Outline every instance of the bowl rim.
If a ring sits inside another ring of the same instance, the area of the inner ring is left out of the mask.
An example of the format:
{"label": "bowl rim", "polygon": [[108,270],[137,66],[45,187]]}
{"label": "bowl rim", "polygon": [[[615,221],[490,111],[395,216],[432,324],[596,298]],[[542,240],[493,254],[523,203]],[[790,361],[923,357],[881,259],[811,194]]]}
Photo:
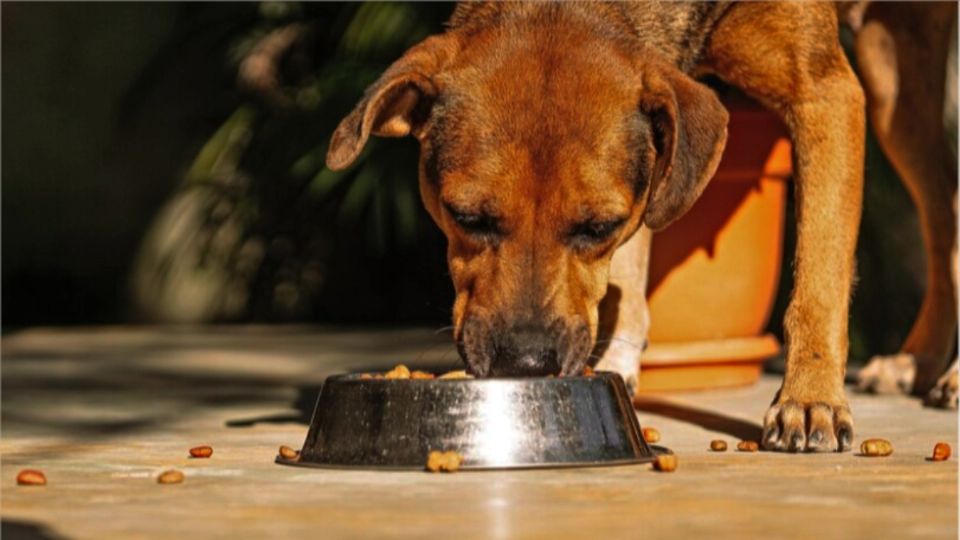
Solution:
{"label": "bowl rim", "polygon": [[519,376],[497,377],[479,377],[442,379],[438,376],[431,379],[397,378],[371,378],[361,379],[361,375],[386,373],[388,371],[380,372],[365,372],[343,373],[328,376],[322,383],[335,382],[389,383],[394,382],[411,383],[449,383],[453,382],[464,383],[481,383],[505,381],[524,382],[533,382],[554,381],[558,382],[597,379],[610,379],[618,377],[622,378],[618,373],[604,370],[597,370],[591,375],[557,376]]}
{"label": "bowl rim", "polygon": [[[665,446],[648,444],[651,456],[614,460],[579,462],[551,462],[490,466],[479,466],[463,465],[457,470],[464,472],[491,472],[502,471],[563,469],[582,468],[602,468],[620,466],[635,466],[644,465],[654,462],[659,455],[674,455],[673,451]],[[420,467],[412,466],[370,465],[349,465],[312,462],[302,462],[297,459],[287,459],[277,455],[273,463],[281,465],[304,468],[353,471],[392,472],[407,472],[412,473],[425,472],[425,465]]]}

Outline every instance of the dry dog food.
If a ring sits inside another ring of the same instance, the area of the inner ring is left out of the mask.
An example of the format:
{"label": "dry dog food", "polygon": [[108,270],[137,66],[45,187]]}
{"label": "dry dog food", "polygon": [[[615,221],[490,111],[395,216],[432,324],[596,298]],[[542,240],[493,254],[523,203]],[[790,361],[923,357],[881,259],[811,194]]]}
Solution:
{"label": "dry dog food", "polygon": [[16,479],[18,485],[29,486],[41,486],[46,485],[47,481],[45,475],[40,470],[24,469],[18,474]]}
{"label": "dry dog food", "polygon": [[884,439],[874,438],[865,440],[861,444],[860,448],[862,456],[875,457],[885,457],[891,455],[893,452],[893,447],[891,443]]}
{"label": "dry dog food", "polygon": [[649,443],[655,443],[660,441],[660,435],[659,431],[654,428],[647,427],[642,429],[642,435],[645,441]]}
{"label": "dry dog food", "polygon": [[727,443],[722,440],[712,440],[710,443],[710,450],[717,452],[725,452],[727,449]]}
{"label": "dry dog food", "polygon": [[398,364],[394,369],[384,374],[372,373],[363,373],[359,375],[359,380],[372,380],[387,379],[391,380],[406,379],[426,380],[441,379],[469,379],[474,378],[464,370],[452,371],[438,377],[435,374],[423,371],[412,371],[406,366],[402,364]]}
{"label": "dry dog food", "polygon": [[662,454],[657,456],[654,465],[654,469],[661,472],[672,472],[676,470],[677,466],[677,459],[676,455],[670,454]]}
{"label": "dry dog food", "polygon": [[179,471],[174,469],[170,469],[163,472],[157,477],[157,482],[160,484],[178,484],[184,482],[184,474]]}
{"label": "dry dog food", "polygon": [[410,370],[406,366],[402,364],[398,364],[394,369],[386,373],[384,376],[385,379],[409,379],[411,375]]}
{"label": "dry dog food", "polygon": [[282,458],[290,460],[295,459],[299,457],[299,452],[287,446],[279,446],[279,454]]}
{"label": "dry dog food", "polygon": [[470,375],[464,370],[458,370],[449,372],[439,377],[439,379],[449,380],[450,379],[471,379],[474,377]]}
{"label": "dry dog food", "polygon": [[454,472],[458,470],[462,462],[463,458],[458,452],[454,451],[440,452],[442,451],[431,451],[428,455],[426,467],[430,472]]}
{"label": "dry dog food", "polygon": [[208,458],[212,455],[213,451],[212,447],[205,445],[190,448],[189,452],[192,458]]}
{"label": "dry dog food", "polygon": [[945,461],[949,459],[951,455],[951,448],[949,444],[944,442],[937,442],[933,450],[933,453],[931,459],[933,461]]}
{"label": "dry dog food", "polygon": [[751,441],[743,440],[738,443],[737,446],[738,451],[745,452],[757,452],[759,449],[759,444],[755,441]]}
{"label": "dry dog food", "polygon": [[586,377],[592,377],[596,374],[595,373],[594,369],[590,366],[585,366],[583,370],[583,371],[582,375]]}

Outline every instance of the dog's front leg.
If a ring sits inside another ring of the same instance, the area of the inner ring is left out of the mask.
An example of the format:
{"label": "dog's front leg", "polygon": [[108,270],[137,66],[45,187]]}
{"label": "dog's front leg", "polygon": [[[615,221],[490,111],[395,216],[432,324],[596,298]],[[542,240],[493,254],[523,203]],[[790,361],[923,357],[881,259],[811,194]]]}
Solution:
{"label": "dog's front leg", "polygon": [[641,226],[633,236],[615,252],[611,264],[608,292],[600,306],[600,326],[597,349],[600,359],[596,369],[614,371],[622,375],[632,395],[638,384],[641,356],[646,347],[650,318],[646,298],[647,277],[652,231],[645,226]]}
{"label": "dog's front leg", "polygon": [[853,438],[853,424],[843,386],[848,349],[848,308],[855,263],[855,248],[861,209],[865,106],[864,94],[839,44],[836,11],[827,3],[747,3],[734,5],[710,40],[709,63],[713,71],[757,98],[781,115],[789,129],[794,146],[797,232],[794,291],[784,320],[788,362],[783,382],[764,420],[763,444],[766,448],[789,451],[825,451],[850,449]]}

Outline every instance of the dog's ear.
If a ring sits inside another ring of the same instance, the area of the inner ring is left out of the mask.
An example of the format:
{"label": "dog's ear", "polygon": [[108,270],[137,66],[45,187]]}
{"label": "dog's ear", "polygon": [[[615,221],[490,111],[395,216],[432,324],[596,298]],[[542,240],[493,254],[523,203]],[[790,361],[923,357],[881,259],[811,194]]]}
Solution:
{"label": "dog's ear", "polygon": [[681,216],[692,206],[716,171],[726,142],[728,114],[714,92],[671,66],[661,64],[644,68],[641,95],[641,110],[650,117],[655,139],[656,159],[654,164],[649,197],[644,217],[646,225],[655,230],[662,229]]}
{"label": "dog's ear", "polygon": [[437,95],[437,87],[433,79],[456,53],[459,47],[457,37],[452,32],[430,37],[410,49],[387,69],[381,77],[366,90],[364,97],[350,114],[343,119],[332,136],[326,159],[327,166],[333,170],[340,170],[350,165],[360,153],[371,134],[386,137],[401,137],[411,134],[417,136],[427,118],[431,106]]}

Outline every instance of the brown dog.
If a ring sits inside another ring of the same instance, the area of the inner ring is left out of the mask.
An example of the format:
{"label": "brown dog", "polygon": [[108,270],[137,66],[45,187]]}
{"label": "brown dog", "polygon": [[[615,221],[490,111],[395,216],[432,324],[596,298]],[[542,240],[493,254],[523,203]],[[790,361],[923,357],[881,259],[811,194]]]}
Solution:
{"label": "brown dog", "polygon": [[827,3],[469,3],[458,6],[446,31],[413,47],[386,71],[333,134],[327,159],[330,169],[345,168],[355,159],[370,136],[415,136],[421,144],[420,187],[425,206],[449,239],[448,261],[455,288],[454,336],[467,367],[479,376],[577,374],[591,358],[599,325],[598,306],[612,284],[621,291],[613,341],[600,365],[635,377],[646,331],[645,266],[651,230],[665,227],[692,206],[715,171],[725,143],[727,114],[712,91],[693,77],[711,73],[743,90],[782,116],[794,140],[798,230],[795,289],[786,317],[787,373],[765,421],[764,442],[768,448],[796,451],[846,450],[852,445],[853,426],[843,387],[847,345],[847,316],[861,203],[865,96],[838,42],[838,9]]}

